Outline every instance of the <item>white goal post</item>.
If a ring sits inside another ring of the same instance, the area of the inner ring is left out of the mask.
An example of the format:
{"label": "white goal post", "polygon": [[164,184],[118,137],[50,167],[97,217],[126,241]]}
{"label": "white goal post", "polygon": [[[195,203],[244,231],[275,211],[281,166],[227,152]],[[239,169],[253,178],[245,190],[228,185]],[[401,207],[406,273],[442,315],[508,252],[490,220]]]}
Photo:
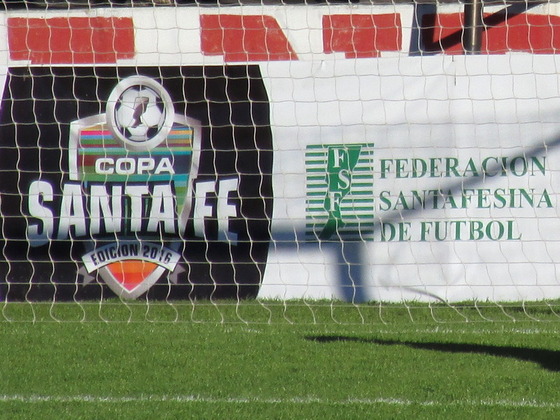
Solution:
{"label": "white goal post", "polygon": [[272,4],[230,3],[118,7],[113,2],[97,7],[78,4],[16,7],[0,12],[0,229],[0,302],[99,302],[113,299],[124,305],[137,301],[175,302],[225,299],[340,300],[354,304],[372,302],[550,301],[560,298],[560,196],[560,8],[556,2],[476,4],[466,13],[461,3],[370,3]]}

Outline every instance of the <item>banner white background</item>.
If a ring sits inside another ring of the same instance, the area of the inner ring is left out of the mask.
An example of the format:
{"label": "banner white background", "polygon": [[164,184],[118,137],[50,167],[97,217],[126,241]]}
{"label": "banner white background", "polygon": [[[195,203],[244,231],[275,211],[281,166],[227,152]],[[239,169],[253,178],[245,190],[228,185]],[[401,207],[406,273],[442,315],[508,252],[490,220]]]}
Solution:
{"label": "banner white background", "polygon": [[[560,185],[560,91],[556,70],[560,62],[556,56],[511,55],[499,56],[448,56],[393,58],[322,63],[289,63],[264,67],[271,100],[275,145],[275,201],[273,229],[280,241],[270,257],[261,297],[354,297],[363,300],[507,300],[552,298],[560,295],[557,271],[560,260],[560,225],[558,217],[558,193]],[[303,188],[306,183],[305,149],[309,145],[347,145],[357,143],[373,143],[373,216],[376,229],[373,241],[363,241],[360,246],[343,242],[341,246],[349,251],[340,253],[325,246],[306,244],[286,246],[281,239],[288,232],[305,242],[306,198]],[[457,191],[458,202],[427,201],[425,208],[404,209],[412,206],[412,192],[425,190]],[[412,159],[421,159],[429,165],[433,157],[439,166],[434,177],[412,173]],[[444,240],[435,240],[435,224],[455,221]],[[504,163],[505,157],[509,170],[482,171],[483,160]],[[383,242],[379,231],[382,220],[396,228],[393,240],[389,229]],[[458,162],[457,171],[445,171],[445,158],[454,163]],[[340,288],[352,283],[359,287],[352,295]],[[472,220],[474,231],[483,224],[490,235],[470,232]],[[520,190],[531,192],[532,202],[524,199]],[[473,195],[465,205],[461,195]],[[360,271],[351,265],[357,263],[365,264]],[[407,231],[399,237],[399,225]]]}

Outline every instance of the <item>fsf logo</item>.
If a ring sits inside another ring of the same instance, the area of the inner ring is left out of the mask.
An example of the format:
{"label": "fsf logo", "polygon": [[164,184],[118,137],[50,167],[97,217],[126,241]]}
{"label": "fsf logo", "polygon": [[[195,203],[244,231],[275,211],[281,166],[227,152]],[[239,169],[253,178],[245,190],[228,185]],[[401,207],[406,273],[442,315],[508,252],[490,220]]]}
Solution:
{"label": "fsf logo", "polygon": [[306,152],[307,204],[307,219],[306,230],[308,239],[331,240],[338,238],[348,240],[357,239],[361,240],[370,238],[373,232],[373,144],[365,143],[361,144],[309,145]]}

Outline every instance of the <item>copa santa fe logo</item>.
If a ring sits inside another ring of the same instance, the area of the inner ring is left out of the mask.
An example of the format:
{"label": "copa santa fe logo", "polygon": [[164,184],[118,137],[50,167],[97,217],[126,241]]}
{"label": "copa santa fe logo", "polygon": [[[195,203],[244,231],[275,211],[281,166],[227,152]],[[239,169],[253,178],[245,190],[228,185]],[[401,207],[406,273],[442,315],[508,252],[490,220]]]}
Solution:
{"label": "copa santa fe logo", "polygon": [[[181,256],[181,237],[187,223],[192,201],[192,183],[197,174],[200,151],[200,124],[197,120],[175,113],[171,97],[161,84],[147,76],[130,76],[117,84],[109,96],[105,112],[71,122],[69,145],[69,181],[62,186],[62,197],[59,222],[57,227],[44,218],[47,209],[42,205],[40,197],[48,196],[52,187],[46,181],[38,180],[32,185],[30,197],[38,197],[30,205],[34,217],[43,216],[43,232],[34,231],[31,225],[28,237],[38,245],[52,237],[65,240],[72,231],[74,236],[92,238],[86,244],[86,253],[82,255],[84,284],[94,281],[96,273],[120,297],[135,299],[143,294],[166,273],[174,271]],[[173,283],[173,274],[168,277]]]}

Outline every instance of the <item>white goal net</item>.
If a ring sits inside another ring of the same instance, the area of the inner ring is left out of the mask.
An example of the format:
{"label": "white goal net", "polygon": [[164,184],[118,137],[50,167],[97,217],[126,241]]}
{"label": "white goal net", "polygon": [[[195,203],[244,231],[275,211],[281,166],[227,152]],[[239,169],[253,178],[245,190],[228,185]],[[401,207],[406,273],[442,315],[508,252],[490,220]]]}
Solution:
{"label": "white goal net", "polygon": [[559,144],[560,136],[560,9],[556,3],[494,3],[482,6],[473,32],[465,26],[468,16],[462,3],[300,3],[130,3],[6,2],[0,16],[0,201],[0,297],[3,319],[63,319],[64,304],[71,308],[68,319],[89,319],[89,307],[104,320],[126,308],[122,319],[159,319],[154,308],[161,308],[164,319],[252,321],[245,306],[260,309],[256,322],[275,320],[272,308],[324,308],[335,320],[334,307],[355,307],[357,322],[367,322],[369,312],[418,306],[437,319],[434,308],[449,308],[463,321],[458,302],[467,302],[485,320],[480,307],[497,308],[504,319],[512,319],[507,305],[536,305],[552,314],[560,294]]}

